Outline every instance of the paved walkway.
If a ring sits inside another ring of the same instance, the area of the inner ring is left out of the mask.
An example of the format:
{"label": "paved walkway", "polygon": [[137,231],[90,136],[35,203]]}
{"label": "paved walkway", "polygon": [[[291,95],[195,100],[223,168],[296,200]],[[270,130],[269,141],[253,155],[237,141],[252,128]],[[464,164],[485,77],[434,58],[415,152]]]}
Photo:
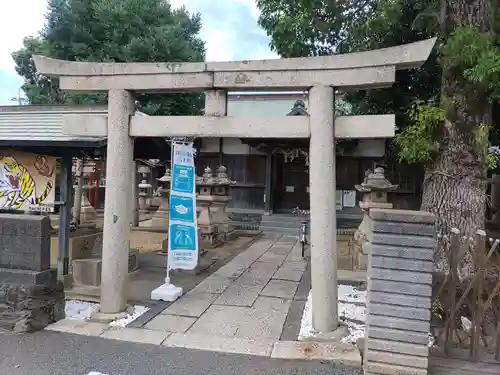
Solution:
{"label": "paved walkway", "polygon": [[51,330],[67,332],[113,339],[195,349],[267,356],[278,358],[315,359],[325,359],[338,360],[346,364],[360,365],[359,350],[353,346],[329,343],[297,342],[295,337],[286,341],[280,340],[289,311],[308,263],[301,257],[299,244],[296,237],[283,237],[265,234],[262,238],[199,284],[193,289],[152,319],[141,328],[111,328],[103,323],[74,321],[65,319],[47,328]]}

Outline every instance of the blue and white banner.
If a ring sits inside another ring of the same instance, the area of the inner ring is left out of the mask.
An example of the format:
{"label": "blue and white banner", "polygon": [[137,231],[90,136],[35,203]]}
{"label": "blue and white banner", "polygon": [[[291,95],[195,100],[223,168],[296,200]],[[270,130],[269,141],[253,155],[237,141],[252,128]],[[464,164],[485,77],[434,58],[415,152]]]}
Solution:
{"label": "blue and white banner", "polygon": [[172,176],[170,198],[169,226],[168,243],[168,267],[171,269],[183,269],[190,270],[195,268],[198,263],[198,238],[196,204],[196,183],[194,161],[194,151],[192,143],[178,142],[172,142]]}

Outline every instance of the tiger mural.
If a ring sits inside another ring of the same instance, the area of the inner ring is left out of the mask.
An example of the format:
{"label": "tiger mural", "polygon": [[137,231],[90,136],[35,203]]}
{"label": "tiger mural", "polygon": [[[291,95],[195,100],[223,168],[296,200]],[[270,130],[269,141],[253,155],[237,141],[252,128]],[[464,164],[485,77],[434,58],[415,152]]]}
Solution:
{"label": "tiger mural", "polygon": [[5,208],[19,210],[27,202],[33,205],[38,205],[46,199],[50,193],[53,187],[52,181],[47,181],[45,188],[39,196],[37,196],[35,179],[30,174],[26,167],[18,163],[14,157],[0,156],[0,199],[4,197],[5,201],[2,207]]}

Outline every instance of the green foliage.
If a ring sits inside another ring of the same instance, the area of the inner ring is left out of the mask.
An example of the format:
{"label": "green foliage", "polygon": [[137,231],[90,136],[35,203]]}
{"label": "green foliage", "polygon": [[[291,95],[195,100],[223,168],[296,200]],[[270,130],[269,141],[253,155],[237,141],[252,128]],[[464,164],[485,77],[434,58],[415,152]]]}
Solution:
{"label": "green foliage", "polygon": [[[17,72],[26,80],[23,88],[31,104],[99,104],[106,103],[106,94],[93,95],[61,92],[56,81],[38,74],[31,57],[35,53],[59,59],[75,61],[127,62],[184,61],[203,61],[205,52],[204,43],[200,38],[201,20],[199,14],[191,15],[184,9],[172,9],[169,2],[164,0],[50,0],[44,30],[38,37],[25,39],[23,48],[13,53]],[[180,115],[199,114],[203,102],[201,94],[178,94],[150,95],[142,94],[137,97],[140,110],[148,114],[171,115]]]}
{"label": "green foliage", "polygon": [[474,67],[482,57],[484,53],[491,51],[495,41],[495,35],[491,33],[483,33],[469,26],[463,26],[454,30],[447,39],[445,44],[441,47],[441,53],[440,62],[444,69],[455,69],[461,72]]}
{"label": "green foliage", "polygon": [[425,103],[421,101],[416,101],[410,108],[408,112],[408,116],[412,123],[405,128],[402,132],[396,135],[396,143],[399,148],[399,157],[401,161],[405,160],[410,163],[424,163],[422,164],[431,163],[439,149],[439,144],[435,139],[435,134],[444,120],[444,111],[440,108]]}
{"label": "green foliage", "polygon": [[[271,47],[283,57],[306,56],[352,52],[395,46],[435,36],[442,31],[441,0],[346,0],[342,1],[326,0],[257,0],[257,5],[261,11],[259,22],[271,38]],[[344,98],[351,106],[353,114],[372,114],[395,113],[400,132],[394,143],[394,155],[411,163],[430,163],[439,151],[440,118],[443,112],[455,111],[453,99],[442,97],[441,109],[423,104],[441,96],[441,69],[453,70],[457,79],[464,79],[487,90],[493,101],[500,99],[500,42],[498,35],[479,31],[469,26],[457,27],[450,35],[440,38],[436,49],[421,69],[397,72],[395,85],[389,89],[347,92]],[[497,144],[500,140],[500,131],[494,128],[489,131],[491,143]],[[416,99],[420,100],[417,114],[413,105]]]}

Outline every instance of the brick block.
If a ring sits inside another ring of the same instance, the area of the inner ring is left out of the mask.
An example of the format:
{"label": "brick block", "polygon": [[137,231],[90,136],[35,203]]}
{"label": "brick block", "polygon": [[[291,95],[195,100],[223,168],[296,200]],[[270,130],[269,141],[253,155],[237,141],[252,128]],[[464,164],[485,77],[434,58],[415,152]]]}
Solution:
{"label": "brick block", "polygon": [[406,248],[409,247],[423,248],[434,249],[436,245],[436,239],[432,237],[427,237],[411,235],[402,235],[379,233],[372,233],[372,244],[387,245],[398,246]]}
{"label": "brick block", "polygon": [[427,344],[416,344],[394,341],[377,339],[369,338],[366,343],[366,349],[393,353],[409,355],[419,357],[428,357],[429,353],[429,349]]}
{"label": "brick block", "polygon": [[403,270],[432,273],[434,269],[434,263],[430,261],[411,259],[400,258],[392,257],[378,256],[372,253],[372,258],[371,263],[372,267],[391,269],[398,270]]}
{"label": "brick block", "polygon": [[410,319],[388,316],[378,315],[372,312],[370,307],[369,315],[367,317],[367,324],[370,330],[372,326],[383,328],[405,330],[423,333],[427,335],[430,331],[430,321],[424,321],[420,320]]}
{"label": "brick block", "polygon": [[389,233],[403,235],[412,235],[430,237],[435,237],[435,224],[419,224],[400,222],[381,221],[377,220],[372,220],[372,231],[382,233]]}
{"label": "brick block", "polygon": [[433,261],[434,257],[434,249],[418,248],[404,248],[396,246],[379,245],[371,244],[371,254],[379,256],[387,256],[392,257],[413,259]]}
{"label": "brick block", "polygon": [[369,339],[376,339],[397,341],[405,343],[410,343],[423,345],[427,345],[429,341],[429,337],[428,333],[417,332],[405,330],[392,329],[386,328],[382,328],[374,326],[370,326],[367,333]]}
{"label": "brick block", "polygon": [[432,273],[425,273],[405,271],[396,271],[387,269],[377,268],[368,268],[368,278],[381,280],[394,281],[398,281],[410,283],[416,283],[421,284],[432,285]]}
{"label": "brick block", "polygon": [[369,313],[379,315],[413,320],[430,321],[431,314],[429,309],[425,309],[410,307],[404,307],[385,304],[377,303],[373,303],[369,300]]}
{"label": "brick block", "polygon": [[393,365],[382,363],[366,361],[364,368],[364,375],[424,375],[428,375],[428,370],[421,368],[409,367]]}
{"label": "brick block", "polygon": [[435,223],[435,217],[432,213],[428,212],[420,211],[402,210],[384,209],[371,209],[369,214],[372,219],[376,220],[408,223],[431,224],[431,225]]}
{"label": "brick block", "polygon": [[432,293],[432,286],[428,284],[419,284],[404,282],[399,282],[387,281],[372,279],[370,282],[370,291],[374,291],[405,294],[426,297],[431,297]]}
{"label": "brick block", "polygon": [[420,357],[409,355],[391,353],[373,350],[367,350],[365,353],[364,359],[369,362],[378,362],[407,367],[413,367],[423,369],[428,369],[428,358],[424,357]]}
{"label": "brick block", "polygon": [[407,295],[390,293],[378,292],[373,291],[369,293],[369,303],[377,303],[394,305],[403,306],[413,307],[425,309],[431,309],[431,297],[423,297]]}

